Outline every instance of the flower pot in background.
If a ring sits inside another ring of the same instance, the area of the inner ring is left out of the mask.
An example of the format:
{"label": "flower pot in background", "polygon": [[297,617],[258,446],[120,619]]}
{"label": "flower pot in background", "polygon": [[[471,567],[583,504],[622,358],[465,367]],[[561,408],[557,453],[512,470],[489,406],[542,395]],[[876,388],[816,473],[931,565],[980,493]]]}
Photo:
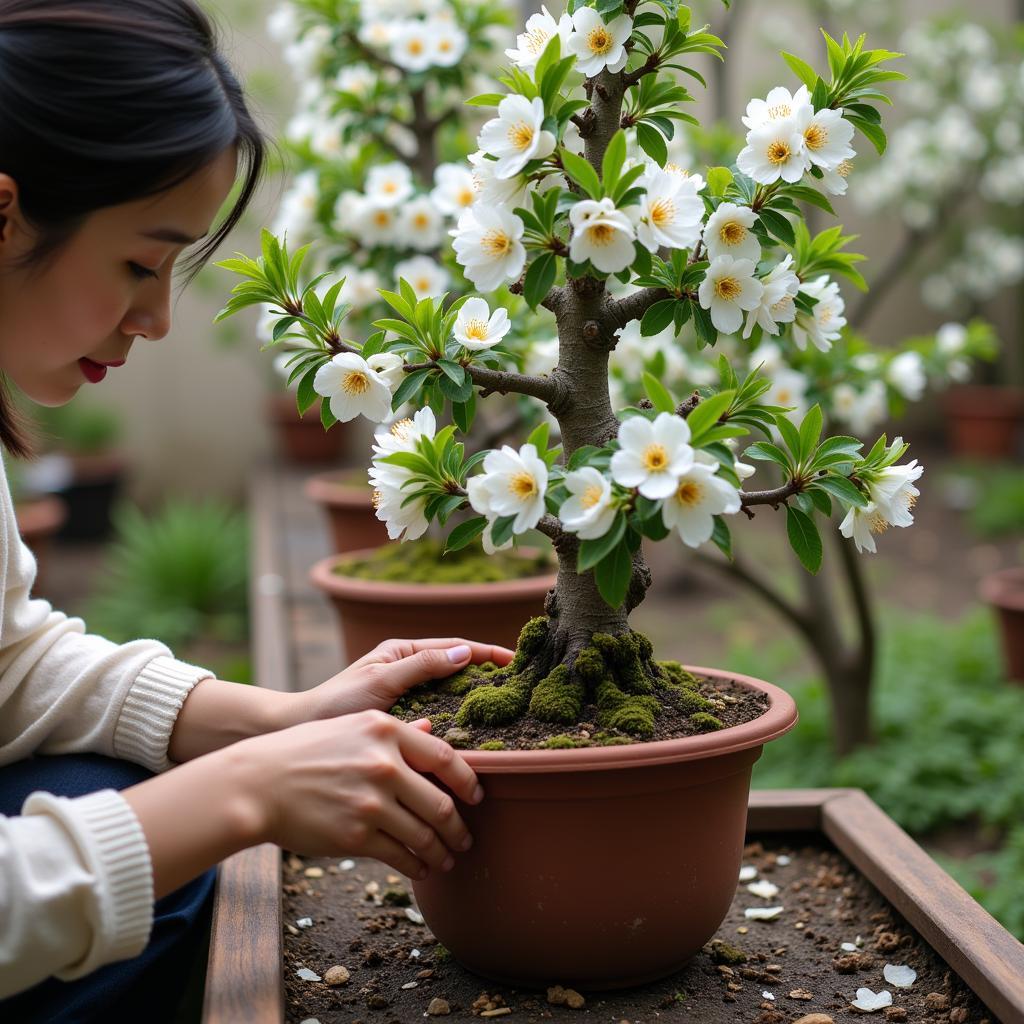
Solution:
{"label": "flower pot in background", "polygon": [[371,549],[328,558],[316,563],[309,573],[313,584],[330,598],[338,614],[346,658],[351,663],[384,641],[394,637],[411,638],[464,636],[514,649],[523,625],[532,617],[543,614],[545,596],[555,583],[555,572],[499,582],[471,583],[405,583],[357,578],[339,574],[336,568],[347,560],[373,554]]}
{"label": "flower pot in background", "polygon": [[89,541],[106,539],[110,534],[112,527],[112,510],[122,491],[127,474],[127,462],[116,453],[76,454],[69,456],[71,471],[69,483],[58,492],[67,506],[67,518],[60,532],[61,540]]}
{"label": "flower pot in background", "polygon": [[337,461],[346,449],[346,432],[343,425],[336,425],[329,430],[324,430],[320,417],[320,401],[315,402],[302,417],[299,416],[294,392],[271,395],[267,404],[268,416],[274,428],[280,453],[287,460],[302,464],[323,464]]}
{"label": "flower pot in background", "polygon": [[53,538],[64,523],[68,515],[66,505],[59,497],[45,496],[38,498],[16,502],[16,516],[20,535],[25,543],[32,551],[37,563],[36,589],[45,583],[45,571]]}
{"label": "flower pot in background", "polygon": [[950,446],[956,455],[998,459],[1012,459],[1017,456],[1024,441],[1024,390],[1016,388],[976,385],[965,385],[952,388],[945,394],[943,404]]}
{"label": "flower pot in background", "polygon": [[340,470],[315,475],[306,482],[305,489],[306,496],[322,508],[327,519],[334,552],[339,554],[377,547],[388,542],[386,526],[375,517],[372,498],[373,491],[366,479],[366,470]]}
{"label": "flower pot in background", "polygon": [[553,982],[583,990],[618,989],[646,983],[675,972],[698,952],[720,926],[735,894],[744,841],[751,770],[765,743],[787,732],[798,721],[794,700],[781,689],[749,677],[692,667],[697,675],[731,680],[769,696],[770,707],[760,718],[716,732],[667,741],[559,750],[464,751],[462,755],[478,774],[487,795],[479,806],[458,806],[475,841],[450,872],[432,872],[424,882],[414,882],[416,902],[433,934],[469,970],[507,985],[542,987]]}
{"label": "flower pot in background", "polygon": [[1009,678],[1024,684],[1024,566],[1004,569],[990,574],[982,579],[979,589],[981,598],[994,609],[999,624],[1005,663]]}

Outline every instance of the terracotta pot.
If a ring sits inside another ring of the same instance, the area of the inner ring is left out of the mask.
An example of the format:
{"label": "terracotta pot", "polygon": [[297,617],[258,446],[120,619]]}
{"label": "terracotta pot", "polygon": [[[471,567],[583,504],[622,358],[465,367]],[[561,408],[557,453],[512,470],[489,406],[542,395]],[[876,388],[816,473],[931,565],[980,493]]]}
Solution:
{"label": "terracotta pot", "polygon": [[996,610],[1001,633],[1005,664],[1010,679],[1024,683],[1024,566],[1009,568],[992,573],[983,578],[979,588],[980,596]]}
{"label": "terracotta pot", "polygon": [[281,453],[289,461],[304,464],[323,464],[337,461],[346,447],[346,432],[341,424],[333,426],[329,431],[325,431],[320,420],[320,402],[315,402],[300,419],[295,397],[292,393],[272,395],[268,401],[268,416],[275,428]]}
{"label": "terracotta pot", "polygon": [[1024,423],[1024,390],[1016,388],[974,385],[951,388],[944,397],[944,409],[952,449],[957,455],[999,459],[1012,459],[1019,453]]}
{"label": "terracotta pot", "polygon": [[352,470],[340,470],[316,475],[308,479],[305,485],[305,494],[312,501],[320,505],[326,515],[334,551],[338,554],[378,547],[388,542],[387,530],[383,522],[376,518],[372,502],[372,490],[368,483],[352,484]]}
{"label": "terracotta pot", "polygon": [[310,572],[312,583],[329,596],[338,614],[347,659],[354,661],[384,641],[395,637],[412,638],[461,636],[514,648],[522,627],[528,619],[543,613],[545,595],[555,584],[555,573],[500,582],[454,584],[397,583],[345,577],[334,571],[339,562],[348,558],[372,554],[371,549],[342,556],[336,555],[315,564]]}
{"label": "terracotta pot", "polygon": [[16,516],[20,535],[24,542],[32,551],[37,563],[36,587],[43,581],[53,539],[67,519],[67,507],[60,498],[49,496],[17,503],[16,508]]}
{"label": "terracotta pot", "polygon": [[585,990],[617,989],[648,983],[678,970],[703,947],[721,924],[735,894],[744,841],[751,769],[766,742],[787,732],[798,721],[795,703],[785,691],[750,677],[692,667],[694,673],[731,680],[769,695],[771,706],[759,719],[714,733],[673,740],[605,747],[542,751],[463,751],[463,756],[479,775],[487,796],[480,806],[458,806],[475,841],[469,852],[457,855],[454,869],[414,884],[417,904],[434,936],[468,969],[502,984],[542,988],[553,983]]}

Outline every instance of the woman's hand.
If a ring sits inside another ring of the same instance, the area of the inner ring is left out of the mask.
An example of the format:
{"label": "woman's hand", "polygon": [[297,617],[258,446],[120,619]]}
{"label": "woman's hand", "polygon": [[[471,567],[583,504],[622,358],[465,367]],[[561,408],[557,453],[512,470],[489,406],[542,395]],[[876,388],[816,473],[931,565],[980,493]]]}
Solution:
{"label": "woman's hand", "polygon": [[412,878],[424,878],[430,869],[447,870],[454,864],[453,855],[470,847],[471,839],[454,800],[477,804],[484,795],[473,770],[451,746],[430,734],[428,721],[406,724],[380,711],[366,711],[295,726],[237,742],[125,790],[149,842],[157,896],[170,892],[207,867],[242,848],[270,841],[299,853],[314,856],[365,856],[379,859]]}
{"label": "woman's hand", "polygon": [[303,713],[305,720],[333,717],[368,710],[388,711],[410,688],[429,680],[446,677],[472,663],[478,664],[489,660],[502,667],[512,660],[515,652],[503,647],[477,643],[457,638],[413,640],[388,640],[338,674],[314,689],[303,694],[305,707]]}

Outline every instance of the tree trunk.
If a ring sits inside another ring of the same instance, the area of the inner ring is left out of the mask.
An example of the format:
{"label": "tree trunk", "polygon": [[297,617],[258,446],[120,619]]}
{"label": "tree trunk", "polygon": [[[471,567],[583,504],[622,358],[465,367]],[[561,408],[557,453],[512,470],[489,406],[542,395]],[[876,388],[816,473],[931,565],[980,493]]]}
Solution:
{"label": "tree trunk", "polygon": [[835,753],[841,757],[874,741],[871,726],[871,668],[861,663],[861,659],[856,658],[851,661],[834,663],[826,669],[826,678],[829,691]]}

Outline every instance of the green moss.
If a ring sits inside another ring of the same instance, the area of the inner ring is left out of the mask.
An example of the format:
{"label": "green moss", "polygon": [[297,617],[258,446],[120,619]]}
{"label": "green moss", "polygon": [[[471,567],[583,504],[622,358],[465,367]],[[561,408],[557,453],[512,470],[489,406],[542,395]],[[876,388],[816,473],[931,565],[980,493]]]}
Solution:
{"label": "green moss", "polygon": [[504,724],[521,716],[528,706],[533,678],[528,672],[517,675],[511,675],[500,685],[487,684],[474,687],[466,696],[456,716],[456,723],[460,726]]}
{"label": "green moss", "polygon": [[722,940],[716,939],[711,942],[710,956],[715,963],[729,965],[737,965],[746,962],[748,958],[744,951]]}
{"label": "green moss", "polygon": [[699,681],[696,676],[684,669],[678,661],[662,661],[657,663],[667,680],[667,685],[674,687],[676,686],[687,689],[693,690],[698,687]]}
{"label": "green moss", "polygon": [[454,717],[453,713],[449,712],[439,712],[429,716],[433,726],[439,726],[447,723],[453,721]]}
{"label": "green moss", "polygon": [[584,747],[592,745],[589,740],[561,734],[550,737],[538,744],[537,749],[567,749]]}
{"label": "green moss", "polygon": [[507,749],[505,743],[501,740],[496,739],[486,741],[477,747],[478,750],[483,750],[498,751]]}
{"label": "green moss", "polygon": [[408,583],[466,583],[493,582],[530,577],[553,571],[547,553],[530,557],[512,552],[504,552],[488,555],[473,545],[443,555],[443,543],[427,537],[410,544],[389,544],[382,546],[366,557],[341,561],[335,570],[341,576],[378,581]]}
{"label": "green moss", "polygon": [[518,674],[526,669],[535,656],[539,654],[548,638],[549,630],[548,619],[542,615],[529,620],[523,627],[518,638],[515,657],[508,667],[508,671],[512,674]]}
{"label": "green moss", "polygon": [[533,689],[529,707],[530,712],[536,717],[544,721],[568,724],[577,722],[581,713],[585,694],[585,687],[582,680],[571,676],[569,666],[561,663]]}
{"label": "green moss", "polygon": [[409,894],[406,890],[396,887],[386,889],[381,895],[381,900],[384,905],[400,907],[412,906],[412,901]]}
{"label": "green moss", "polygon": [[434,962],[438,964],[446,963],[452,961],[452,955],[446,947],[439,943],[438,942],[434,948],[433,954]]}
{"label": "green moss", "polygon": [[725,728],[724,723],[719,719],[713,715],[706,712],[700,712],[689,715],[689,720],[695,725],[710,730],[719,730]]}
{"label": "green moss", "polygon": [[632,736],[624,736],[605,733],[595,733],[594,738],[594,744],[601,746],[624,745],[634,743]]}

